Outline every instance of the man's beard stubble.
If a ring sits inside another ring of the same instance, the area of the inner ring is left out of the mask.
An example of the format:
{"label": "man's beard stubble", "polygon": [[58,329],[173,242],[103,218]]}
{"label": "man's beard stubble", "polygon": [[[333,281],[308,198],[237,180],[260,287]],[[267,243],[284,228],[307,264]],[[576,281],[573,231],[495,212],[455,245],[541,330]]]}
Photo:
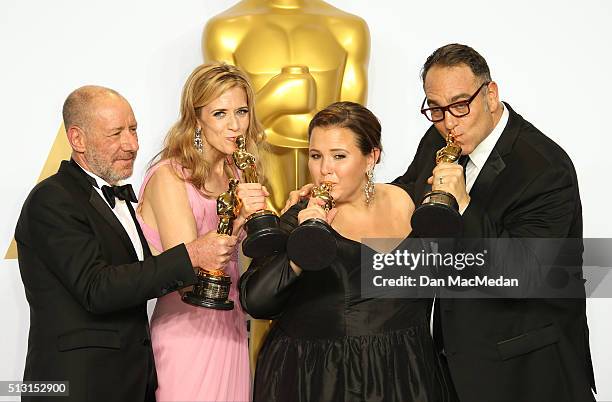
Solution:
{"label": "man's beard stubble", "polygon": [[132,157],[132,164],[129,170],[117,171],[113,169],[112,162],[115,160],[108,161],[104,159],[103,155],[95,149],[86,149],[84,156],[92,172],[110,184],[115,185],[121,180],[127,179],[132,175],[133,167],[133,163],[135,160],[137,153],[133,152],[129,153]]}

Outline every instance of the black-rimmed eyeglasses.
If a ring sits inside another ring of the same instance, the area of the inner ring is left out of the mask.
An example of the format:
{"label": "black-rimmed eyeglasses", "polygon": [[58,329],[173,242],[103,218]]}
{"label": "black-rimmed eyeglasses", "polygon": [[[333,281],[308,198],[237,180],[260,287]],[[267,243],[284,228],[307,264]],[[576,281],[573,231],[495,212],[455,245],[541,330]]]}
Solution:
{"label": "black-rimmed eyeglasses", "polygon": [[427,97],[425,98],[421,107],[421,113],[424,114],[427,119],[434,123],[439,122],[444,120],[446,110],[455,117],[462,117],[468,115],[470,112],[470,105],[479,93],[483,87],[487,86],[491,82],[484,82],[471,97],[466,100],[455,102],[443,107],[438,107],[424,108],[427,101]]}

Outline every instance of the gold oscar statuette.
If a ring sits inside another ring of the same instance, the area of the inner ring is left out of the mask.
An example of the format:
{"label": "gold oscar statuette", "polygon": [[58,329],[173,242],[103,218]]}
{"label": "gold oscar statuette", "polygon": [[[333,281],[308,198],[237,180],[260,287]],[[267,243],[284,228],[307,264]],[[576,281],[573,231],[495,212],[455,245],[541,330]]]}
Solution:
{"label": "gold oscar statuette", "polygon": [[[263,209],[248,216],[245,223],[245,228],[247,235],[242,244],[243,253],[247,256],[253,258],[272,255],[285,249],[287,235],[284,231],[280,229],[279,218],[274,211]],[[246,142],[244,136],[240,136],[236,138],[237,149],[233,153],[232,157],[237,168],[242,171],[242,178],[247,183],[258,183],[258,177],[255,156],[246,151]]]}
{"label": "gold oscar statuette", "polygon": [[[217,270],[208,272],[204,270],[200,269],[197,275],[198,279],[192,290],[184,293],[182,297],[182,301],[191,305],[221,310],[231,310],[235,307],[233,301],[229,299],[229,294],[231,282],[231,278],[221,270]],[[239,182],[236,178],[230,178],[228,191],[221,193],[217,199],[217,214],[219,217],[219,221],[217,229],[217,234],[232,235],[233,223],[239,212],[241,203],[236,194],[236,190]]]}
{"label": "gold oscar statuette", "polygon": [[336,101],[350,101],[366,104],[368,62],[370,50],[370,34],[366,22],[361,18],[341,10],[321,0],[243,0],[207,21],[203,34],[202,47],[205,61],[219,61],[238,66],[249,75],[256,97],[255,106],[258,117],[265,129],[266,149],[259,154],[266,169],[266,181],[271,194],[271,204],[277,212],[284,206],[287,194],[310,181],[307,167],[308,155],[308,125],[315,113]]}
{"label": "gold oscar statuette", "polygon": [[[335,260],[337,253],[337,243],[333,231],[329,224],[325,220],[318,218],[312,218],[304,221],[291,232],[287,241],[287,254],[289,259],[295,263],[302,269],[308,271],[317,271],[327,267]],[[331,192],[333,188],[333,184],[328,182],[324,182],[319,185],[314,187],[311,192],[311,197],[320,199],[324,201],[323,208],[327,214],[335,205]]]}
{"label": "gold oscar statuette", "polygon": [[[425,194],[423,198],[420,206],[416,208],[411,219],[412,230],[420,237],[452,237],[461,233],[463,226],[462,219],[457,201],[453,195],[445,191],[439,190],[434,190]],[[453,135],[449,134],[446,139],[446,146],[436,152],[436,165],[443,162],[452,163],[456,163],[461,155],[462,150],[460,146],[456,144]]]}

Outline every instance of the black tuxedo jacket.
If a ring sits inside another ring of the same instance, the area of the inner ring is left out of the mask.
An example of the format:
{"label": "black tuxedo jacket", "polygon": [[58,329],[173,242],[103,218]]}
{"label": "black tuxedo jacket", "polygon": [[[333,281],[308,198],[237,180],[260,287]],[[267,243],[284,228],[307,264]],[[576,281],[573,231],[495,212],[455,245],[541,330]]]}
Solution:
{"label": "black tuxedo jacket", "polygon": [[[30,309],[30,326],[24,380],[37,381],[69,381],[69,398],[49,397],[50,401],[143,401],[157,387],[146,308],[146,301],[195,282],[196,278],[184,244],[153,258],[137,223],[145,254],[144,262],[140,262],[126,232],[108,205],[93,187],[89,177],[74,161],[63,161],[57,173],[37,185],[26,199],[16,227],[15,238],[17,243],[19,267]],[[43,399],[22,397],[24,401]]]}
{"label": "black tuxedo jacket", "polygon": [[[584,297],[576,299],[553,300],[549,299],[439,299],[434,320],[441,333],[433,332],[439,346],[444,349],[460,402],[573,402],[594,401],[590,388],[595,389],[590,355]],[[510,113],[507,125],[471,189],[471,202],[463,214],[463,238],[582,238],[582,215],[576,174],[570,159],[562,149],[505,104]],[[406,173],[394,181],[407,189],[418,206],[430,186],[426,182],[435,165],[435,152],[446,144],[439,133],[432,125],[420,142],[414,159]],[[514,263],[520,262],[523,250],[517,250]],[[581,261],[582,240],[576,257]]]}

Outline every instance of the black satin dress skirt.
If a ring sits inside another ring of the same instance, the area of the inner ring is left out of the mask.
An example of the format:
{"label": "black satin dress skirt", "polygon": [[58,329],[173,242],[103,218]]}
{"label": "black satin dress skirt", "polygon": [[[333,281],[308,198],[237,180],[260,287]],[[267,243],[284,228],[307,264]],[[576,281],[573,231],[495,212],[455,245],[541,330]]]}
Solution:
{"label": "black satin dress skirt", "polygon": [[[258,357],[254,388],[254,402],[440,402],[455,401],[454,392],[431,339],[429,327],[431,299],[364,299],[360,297],[360,243],[338,236],[339,251],[337,260],[329,267],[320,271],[304,272],[282,291],[291,294],[266,339]],[[289,269],[286,261],[276,258],[277,270]]]}

